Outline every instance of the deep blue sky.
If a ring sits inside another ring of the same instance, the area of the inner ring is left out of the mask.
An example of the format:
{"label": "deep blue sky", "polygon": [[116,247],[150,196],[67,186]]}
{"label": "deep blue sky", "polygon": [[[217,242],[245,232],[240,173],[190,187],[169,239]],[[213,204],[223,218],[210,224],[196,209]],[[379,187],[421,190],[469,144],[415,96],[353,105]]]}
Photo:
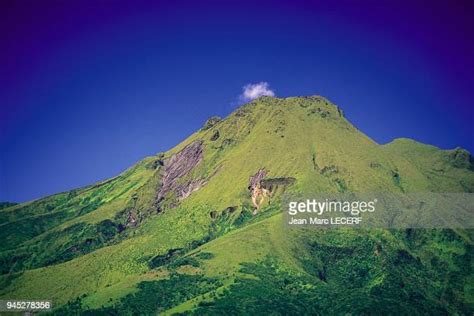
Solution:
{"label": "deep blue sky", "polygon": [[341,106],[354,125],[379,143],[384,143],[398,137],[408,137],[446,149],[461,146],[473,152],[474,48],[474,1],[329,1],[244,1],[181,1],[62,1],[3,0],[0,7],[0,200],[24,201],[86,185],[115,175],[144,157],[170,148],[199,128],[208,117],[215,114],[225,116],[235,108],[243,85],[267,80],[278,97],[320,94]]}

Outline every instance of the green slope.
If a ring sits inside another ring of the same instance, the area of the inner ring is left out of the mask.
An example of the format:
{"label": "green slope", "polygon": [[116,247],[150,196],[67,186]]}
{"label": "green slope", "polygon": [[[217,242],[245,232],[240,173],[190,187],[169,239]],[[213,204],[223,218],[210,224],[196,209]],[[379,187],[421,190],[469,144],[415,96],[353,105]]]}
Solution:
{"label": "green slope", "polygon": [[[0,298],[52,298],[58,314],[112,312],[137,314],[176,313],[218,314],[225,313],[252,314],[274,312],[338,314],[400,313],[405,314],[472,314],[474,305],[472,265],[472,231],[433,230],[399,231],[377,230],[366,231],[342,229],[326,231],[289,230],[284,228],[278,199],[282,192],[474,192],[473,158],[463,149],[447,151],[406,139],[398,139],[386,145],[379,145],[352,126],[340,109],[321,97],[281,98],[263,97],[241,107],[224,120],[212,119],[200,130],[172,150],[145,159],[116,178],[88,187],[27,203],[10,206],[0,210],[2,243],[0,247],[1,277]],[[272,197],[254,217],[248,182],[260,169],[266,172],[265,179],[278,183]]]}

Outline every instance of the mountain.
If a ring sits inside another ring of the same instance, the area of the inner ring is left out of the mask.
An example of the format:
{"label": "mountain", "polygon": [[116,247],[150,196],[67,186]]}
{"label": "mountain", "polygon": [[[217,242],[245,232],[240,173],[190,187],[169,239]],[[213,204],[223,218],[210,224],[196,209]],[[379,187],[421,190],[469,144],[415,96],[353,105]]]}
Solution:
{"label": "mountain", "polygon": [[[144,159],[116,177],[87,187],[0,209],[0,261],[1,273],[0,298],[52,299],[57,314],[154,314],[158,313],[235,314],[470,314],[474,313],[473,231],[456,229],[289,229],[284,226],[280,200],[283,193],[328,192],[474,192],[474,166],[472,156],[464,149],[443,150],[408,139],[398,139],[384,145],[378,144],[355,128],[345,117],[341,109],[320,96],[282,98],[262,97],[240,107],[225,119],[214,117],[208,120],[201,129],[171,150]],[[263,188],[269,191],[268,197],[258,196]],[[263,200],[257,212],[253,202]]]}
{"label": "mountain", "polygon": [[0,202],[0,210],[4,208],[10,207],[16,205],[17,203],[5,201],[4,202]]}

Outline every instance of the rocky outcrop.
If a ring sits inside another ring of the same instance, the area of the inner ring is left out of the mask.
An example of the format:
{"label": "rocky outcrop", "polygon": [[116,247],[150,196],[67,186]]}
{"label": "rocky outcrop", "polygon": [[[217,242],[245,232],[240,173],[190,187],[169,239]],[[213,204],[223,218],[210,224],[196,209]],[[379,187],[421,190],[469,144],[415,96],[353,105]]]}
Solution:
{"label": "rocky outcrop", "polygon": [[220,136],[220,134],[218,130],[216,130],[213,134],[210,139],[212,141],[216,141]]}
{"label": "rocky outcrop", "polygon": [[201,179],[197,180],[190,180],[184,183],[179,181],[185,177],[203,160],[203,148],[202,141],[198,140],[188,145],[180,151],[164,162],[163,173],[160,187],[157,194],[157,200],[160,201],[166,197],[170,192],[174,192],[178,200],[182,200],[189,196],[193,192],[202,187],[207,182]]}
{"label": "rocky outcrop", "polygon": [[[295,183],[296,179],[291,177],[265,178],[268,172],[264,169],[259,169],[257,173],[250,177],[249,182],[249,186],[248,188],[251,194],[252,202],[257,211],[265,200],[267,198],[271,198],[276,192],[278,188],[285,190],[286,187]],[[253,213],[256,214],[256,211]]]}
{"label": "rocky outcrop", "polygon": [[[251,197],[253,205],[255,206],[256,210],[258,210],[263,203],[265,199],[265,198],[270,196],[270,191],[262,187],[261,183],[265,177],[267,173],[264,169],[259,169],[256,174],[250,177],[249,184],[249,189],[251,193]],[[257,214],[255,210],[254,215]]]}
{"label": "rocky outcrop", "polygon": [[222,211],[220,212],[216,210],[210,212],[209,214],[211,218],[212,219],[214,220],[219,218],[220,217],[224,217],[228,215],[233,214],[239,208],[236,206],[229,206]]}
{"label": "rocky outcrop", "polygon": [[250,177],[249,182],[249,186],[248,188],[252,193],[256,187],[260,184],[261,180],[263,180],[267,174],[267,172],[266,170],[262,168],[257,171],[257,173]]}

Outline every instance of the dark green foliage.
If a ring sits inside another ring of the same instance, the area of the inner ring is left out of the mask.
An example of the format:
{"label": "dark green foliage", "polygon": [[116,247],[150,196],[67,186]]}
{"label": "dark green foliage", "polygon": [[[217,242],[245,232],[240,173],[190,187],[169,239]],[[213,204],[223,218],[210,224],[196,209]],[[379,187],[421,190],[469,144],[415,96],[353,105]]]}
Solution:
{"label": "dark green foliage", "polygon": [[86,313],[83,308],[82,303],[82,299],[86,297],[87,296],[82,296],[84,297],[79,297],[71,301],[70,301],[64,306],[54,311],[54,315],[60,315],[64,316],[73,315],[78,315],[82,314],[85,315]]}
{"label": "dark green foliage", "polygon": [[279,201],[271,204],[264,207],[257,215],[253,215],[254,208],[250,204],[246,203],[239,207],[235,206],[228,207],[221,212],[212,223],[210,229],[209,236],[213,239],[223,235],[228,232],[239,227],[241,227],[260,220],[265,217],[273,215],[280,211],[279,206]]}
{"label": "dark green foliage", "polygon": [[330,116],[330,112],[326,110],[324,110],[319,107],[315,108],[313,108],[309,110],[307,115],[309,116],[312,115],[318,116],[322,118],[327,118],[325,117]]}
{"label": "dark green foliage", "polygon": [[66,212],[53,212],[53,213],[41,215],[34,217],[27,217],[20,220],[6,223],[0,231],[0,240],[2,240],[0,247],[0,251],[3,251],[16,248],[24,242],[44,232],[50,228],[58,225],[68,219],[72,217],[71,215]]}
{"label": "dark green foliage", "polygon": [[222,119],[218,116],[213,116],[207,120],[204,125],[202,129],[203,130],[207,130],[211,128],[221,121]]}
{"label": "dark green foliage", "polygon": [[242,210],[238,217],[237,218],[234,223],[237,227],[244,225],[244,223],[245,223],[251,220],[253,216],[251,207],[246,207],[248,208],[242,208]]}
{"label": "dark green foliage", "polygon": [[191,257],[182,257],[187,253],[216,238],[223,235],[229,231],[236,228],[259,220],[263,217],[272,215],[279,211],[279,203],[275,203],[275,204],[268,206],[262,211],[262,215],[258,216],[252,216],[252,207],[243,205],[238,216],[234,216],[234,213],[239,209],[235,206],[228,207],[219,213],[211,224],[207,235],[203,236],[200,240],[195,240],[191,242],[184,248],[172,249],[168,250],[165,254],[161,254],[154,257],[150,260],[148,265],[152,269],[166,265],[171,268],[175,268],[182,265],[199,266],[199,262]]}
{"label": "dark green foliage", "polygon": [[17,278],[21,276],[22,273],[7,273],[9,274],[0,275],[0,289],[6,288],[7,286],[11,285],[13,281]]}
{"label": "dark green foliage", "polygon": [[183,253],[183,248],[178,248],[180,249],[171,249],[167,251],[164,255],[158,255],[152,258],[149,264],[149,267],[153,269],[169,263],[170,262],[178,256]]}
{"label": "dark green foliage", "polygon": [[404,190],[401,184],[401,178],[398,169],[394,169],[396,170],[391,170],[391,172],[392,180],[397,187],[399,187],[402,192],[404,192]]}
{"label": "dark green foliage", "polygon": [[380,163],[376,162],[370,162],[369,166],[374,169],[381,168],[382,166]]}
{"label": "dark green foliage", "polygon": [[[335,303],[331,306],[325,307],[325,314],[343,314],[349,312],[357,314],[451,314],[455,313],[468,314],[473,311],[464,302],[463,294],[465,277],[471,275],[471,265],[473,253],[470,245],[465,245],[460,237],[449,230],[426,230],[413,229],[391,232],[400,240],[407,240],[406,246],[394,249],[387,239],[378,237],[376,233],[347,238],[343,231],[329,231],[322,242],[316,234],[304,247],[309,250],[310,256],[301,258],[305,270],[328,285],[322,293]],[[442,243],[448,248],[465,249],[457,255],[446,256],[441,249],[430,247],[432,243]],[[432,259],[424,261],[422,255]],[[337,294],[343,299],[340,303]],[[445,280],[440,282],[434,280]]]}
{"label": "dark green foliage", "polygon": [[207,260],[214,258],[214,254],[213,254],[209,252],[199,252],[196,256],[198,259]]}
{"label": "dark green foliage", "polygon": [[200,265],[198,260],[193,257],[187,256],[185,257],[183,257],[176,260],[169,265],[168,264],[168,268],[173,269],[177,268],[181,266],[188,265],[195,267],[199,267]]}
{"label": "dark green foliage", "polygon": [[13,210],[0,213],[0,222],[5,223],[3,222],[16,221],[34,215],[39,215],[44,214],[50,212],[59,206],[65,204],[68,200],[69,193],[67,194],[59,194],[45,198],[41,200],[31,203],[21,205]]}
{"label": "dark green foliage", "polygon": [[212,141],[216,141],[220,136],[220,134],[218,130],[216,130],[213,134],[210,139]]}
{"label": "dark green foliage", "polygon": [[[113,179],[86,189],[74,190],[68,193],[57,194],[31,203],[27,203],[11,211],[6,210],[0,213],[0,222],[5,222],[0,231],[0,239],[2,242],[0,245],[0,251],[11,249],[19,248],[21,244],[51,229],[58,226],[66,221],[91,212],[102,206],[105,202],[104,200],[109,192],[114,188],[115,182],[122,178],[118,177]],[[122,194],[130,189],[133,184],[132,182],[121,190]]]}
{"label": "dark green foliage", "polygon": [[164,159],[164,154],[162,153],[158,154],[157,153],[157,158],[147,163],[145,166],[148,169],[154,170],[164,166],[164,162],[163,157]]}
{"label": "dark green foliage", "polygon": [[[14,250],[0,253],[0,273],[3,274],[12,271],[20,271],[26,268],[35,268],[67,261],[79,256],[90,252],[103,246],[113,240],[119,232],[118,226],[112,220],[106,220],[94,225],[80,223],[70,226],[63,230],[53,231],[37,242],[27,247],[20,247]],[[32,256],[33,251],[36,255]]]}
{"label": "dark green foliage", "polygon": [[31,255],[27,249],[19,249],[17,250],[13,250],[2,252],[0,254],[0,276],[5,274],[23,270],[26,262]]}
{"label": "dark green foliage", "polygon": [[336,178],[334,181],[337,187],[338,191],[342,193],[346,192],[348,188],[346,183],[344,179],[340,178]]}
{"label": "dark green foliage", "polygon": [[199,240],[195,240],[191,242],[184,248],[170,249],[164,254],[157,255],[150,260],[148,265],[152,269],[167,265],[174,268],[182,265],[189,264],[193,266],[199,266],[198,262],[193,258],[185,257],[181,257],[186,253],[222,235],[233,227],[233,221],[229,216],[236,211],[236,207],[231,206],[221,212],[209,228],[208,234]]}
{"label": "dark green foliage", "polygon": [[262,187],[272,191],[277,187],[280,186],[288,186],[295,183],[296,179],[292,177],[282,177],[278,178],[269,178],[261,180],[261,183]]}
{"label": "dark green foliage", "polygon": [[338,167],[334,165],[329,165],[331,166],[325,166],[325,167],[321,169],[320,173],[323,175],[328,176],[338,173],[339,171]]}
{"label": "dark green foliage", "polygon": [[316,155],[314,152],[312,155],[312,159],[313,169],[315,170],[319,170],[319,167],[316,160]]}
{"label": "dark green foliage", "polygon": [[0,210],[16,205],[17,205],[17,203],[9,202],[0,202]]}
{"label": "dark green foliage", "polygon": [[209,292],[222,285],[217,279],[206,278],[201,276],[193,276],[178,274],[172,274],[169,279],[154,281],[146,281],[138,284],[138,291],[123,297],[120,301],[109,307],[104,307],[99,309],[89,310],[82,306],[82,299],[77,299],[69,303],[63,307],[55,311],[55,315],[75,315],[79,314],[84,315],[153,315],[177,305],[201,294]]}
{"label": "dark green foliage", "polygon": [[252,263],[244,264],[241,272],[257,277],[255,278],[237,278],[236,283],[234,284],[214,301],[210,302],[204,302],[188,314],[205,315],[279,315],[312,314],[317,315],[320,309],[319,303],[310,287],[316,284],[311,281],[309,282],[300,277],[283,272],[278,271],[272,262],[268,260],[264,262],[256,264]]}
{"label": "dark green foliage", "polygon": [[235,142],[235,140],[228,138],[227,138],[223,140],[221,146],[220,145],[219,149],[222,150],[234,144]]}
{"label": "dark green foliage", "polygon": [[[400,254],[403,258],[398,268],[388,271],[383,268],[383,262],[378,263],[371,253],[373,243],[369,242],[366,250],[345,248],[337,249],[325,247],[314,250],[315,256],[324,255],[324,263],[331,276],[326,280],[322,271],[313,278],[300,275],[293,275],[278,268],[278,263],[268,259],[263,262],[244,264],[241,272],[251,275],[257,278],[240,278],[227,290],[213,301],[201,304],[189,314],[204,315],[220,315],[224,314],[241,315],[286,315],[290,314],[317,315],[342,315],[346,314],[361,315],[440,315],[453,313],[453,309],[449,311],[443,303],[426,291],[429,281],[420,269],[420,262],[405,253],[400,253],[388,260],[395,260]],[[468,314],[468,309],[460,308],[458,312]],[[382,282],[373,282],[384,274]],[[358,260],[351,259],[351,255],[357,255]]]}

